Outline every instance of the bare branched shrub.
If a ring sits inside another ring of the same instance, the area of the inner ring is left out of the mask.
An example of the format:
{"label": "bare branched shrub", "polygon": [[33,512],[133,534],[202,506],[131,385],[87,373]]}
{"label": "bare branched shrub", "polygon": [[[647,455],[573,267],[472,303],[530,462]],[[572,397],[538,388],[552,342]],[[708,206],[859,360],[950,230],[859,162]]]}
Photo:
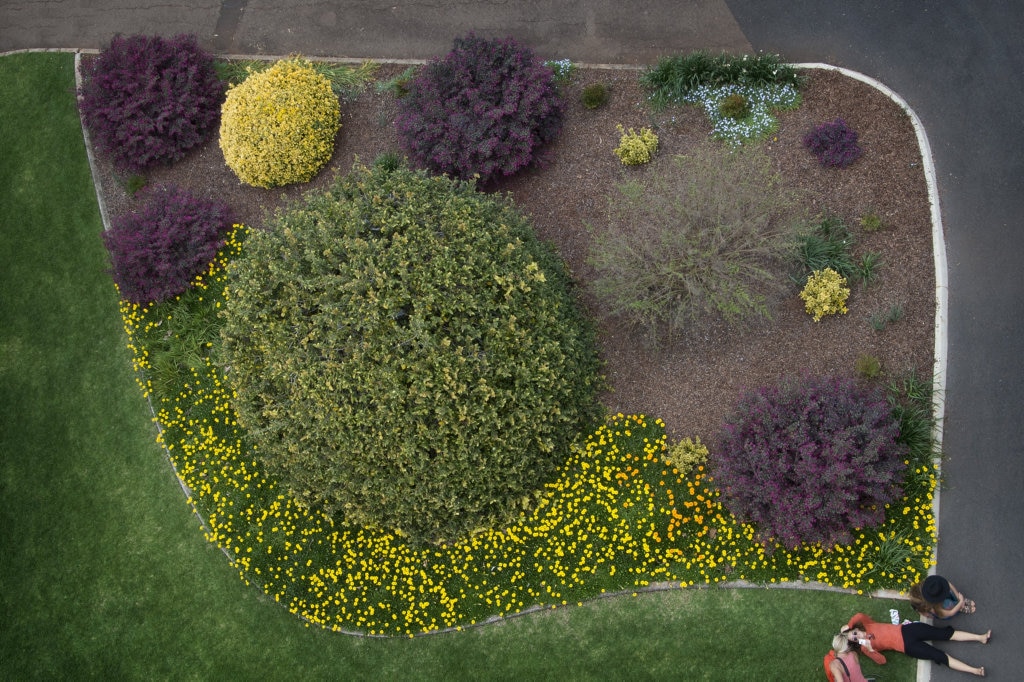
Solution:
{"label": "bare branched shrub", "polygon": [[792,253],[797,206],[795,193],[785,188],[767,156],[757,148],[733,148],[706,142],[687,154],[653,166],[640,180],[627,182],[610,202],[607,223],[590,227],[593,237],[589,261],[598,270],[593,289],[611,315],[620,315],[645,329],[655,341],[667,333],[697,329],[712,321],[736,322],[754,317],[770,318],[771,297],[785,282],[785,258]]}

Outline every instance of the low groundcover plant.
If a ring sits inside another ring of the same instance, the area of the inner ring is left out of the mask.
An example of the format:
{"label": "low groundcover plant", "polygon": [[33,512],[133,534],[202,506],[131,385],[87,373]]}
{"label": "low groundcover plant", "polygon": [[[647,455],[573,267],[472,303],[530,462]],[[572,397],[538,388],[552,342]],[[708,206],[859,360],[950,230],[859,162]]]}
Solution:
{"label": "low groundcover plant", "polygon": [[809,277],[806,285],[800,293],[800,298],[805,302],[805,309],[808,314],[812,315],[814,322],[819,322],[823,316],[847,313],[846,301],[851,291],[846,286],[846,279],[830,267],[823,270],[816,270]]}
{"label": "low groundcover plant", "polygon": [[621,124],[616,127],[620,135],[620,143],[614,152],[623,165],[638,165],[649,163],[658,147],[658,136],[649,128],[645,127],[636,132],[633,128],[625,129]]}
{"label": "low groundcover plant", "polygon": [[822,166],[844,168],[855,162],[862,155],[862,150],[858,143],[858,133],[850,128],[842,118],[838,118],[831,122],[826,122],[818,126],[804,137],[803,143],[818,159]]}
{"label": "low groundcover plant", "polygon": [[[669,445],[662,422],[639,415],[616,415],[579,442],[553,482],[539,490],[533,510],[508,527],[486,528],[446,544],[416,550],[388,530],[368,530],[301,508],[244,447],[245,436],[233,411],[223,369],[208,358],[181,372],[176,390],[157,390],[150,381],[153,341],[175,333],[176,318],[220,307],[224,299],[225,265],[241,251],[246,230],[239,227],[229,236],[224,251],[179,299],[155,306],[122,302],[122,313],[140,385],[153,403],[162,442],[205,525],[207,539],[225,551],[242,578],[312,625],[351,633],[405,636],[473,625],[493,617],[577,603],[607,592],[639,590],[654,584],[685,586],[743,580],[758,583],[817,581],[862,592],[912,585],[930,568],[936,532],[931,504],[936,474],[928,449],[908,455],[904,497],[887,506],[883,523],[870,531],[851,528],[851,542],[832,546],[771,547],[756,540],[756,527],[738,522],[722,505],[717,488],[701,465],[683,475],[663,460]],[[216,342],[216,330],[203,344]]]}

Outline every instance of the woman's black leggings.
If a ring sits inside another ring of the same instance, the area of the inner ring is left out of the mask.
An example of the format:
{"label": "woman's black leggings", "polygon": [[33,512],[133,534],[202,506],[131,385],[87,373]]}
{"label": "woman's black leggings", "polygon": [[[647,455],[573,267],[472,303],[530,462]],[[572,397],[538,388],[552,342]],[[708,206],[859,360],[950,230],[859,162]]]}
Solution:
{"label": "woman's black leggings", "polygon": [[928,643],[928,641],[948,641],[954,633],[954,628],[950,626],[938,627],[921,622],[913,622],[901,626],[905,654],[918,659],[928,660],[948,666],[948,654]]}

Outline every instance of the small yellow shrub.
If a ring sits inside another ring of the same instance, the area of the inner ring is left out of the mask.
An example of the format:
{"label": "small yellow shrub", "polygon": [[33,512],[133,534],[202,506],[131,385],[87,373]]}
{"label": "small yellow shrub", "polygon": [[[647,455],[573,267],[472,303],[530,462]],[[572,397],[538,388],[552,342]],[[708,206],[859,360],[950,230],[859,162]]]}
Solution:
{"label": "small yellow shrub", "polygon": [[823,270],[815,270],[808,279],[807,283],[799,296],[804,300],[806,312],[812,315],[815,322],[819,321],[824,315],[845,314],[847,309],[845,304],[850,292],[849,288],[845,287],[847,280],[830,267]]}
{"label": "small yellow shrub", "polygon": [[658,146],[658,136],[649,128],[641,128],[639,132],[635,132],[631,127],[627,132],[621,124],[616,127],[621,135],[620,144],[614,151],[624,165],[638,165],[650,162],[652,157]]}
{"label": "small yellow shrub", "polygon": [[708,455],[708,448],[701,441],[699,437],[695,439],[684,438],[669,447],[663,458],[667,463],[673,466],[683,475],[706,462]]}
{"label": "small yellow shrub", "polygon": [[333,155],[335,137],[340,127],[340,105],[328,79],[317,73],[309,62],[299,58],[278,61],[267,70],[251,74],[246,80],[229,90],[221,112],[220,145],[227,164],[244,183],[266,188],[311,180]]}

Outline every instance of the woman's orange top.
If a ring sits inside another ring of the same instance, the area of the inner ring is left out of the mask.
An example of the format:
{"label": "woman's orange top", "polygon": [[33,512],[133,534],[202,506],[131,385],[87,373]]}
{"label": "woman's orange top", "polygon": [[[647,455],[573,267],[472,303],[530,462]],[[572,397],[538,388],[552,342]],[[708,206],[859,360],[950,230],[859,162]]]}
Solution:
{"label": "woman's orange top", "polygon": [[878,623],[865,614],[859,613],[853,616],[848,623],[848,627],[852,627],[859,622],[867,634],[874,652],[862,647],[861,652],[879,664],[885,664],[885,657],[881,655],[881,651],[893,650],[904,654],[904,643],[902,635],[902,626],[885,623]]}

